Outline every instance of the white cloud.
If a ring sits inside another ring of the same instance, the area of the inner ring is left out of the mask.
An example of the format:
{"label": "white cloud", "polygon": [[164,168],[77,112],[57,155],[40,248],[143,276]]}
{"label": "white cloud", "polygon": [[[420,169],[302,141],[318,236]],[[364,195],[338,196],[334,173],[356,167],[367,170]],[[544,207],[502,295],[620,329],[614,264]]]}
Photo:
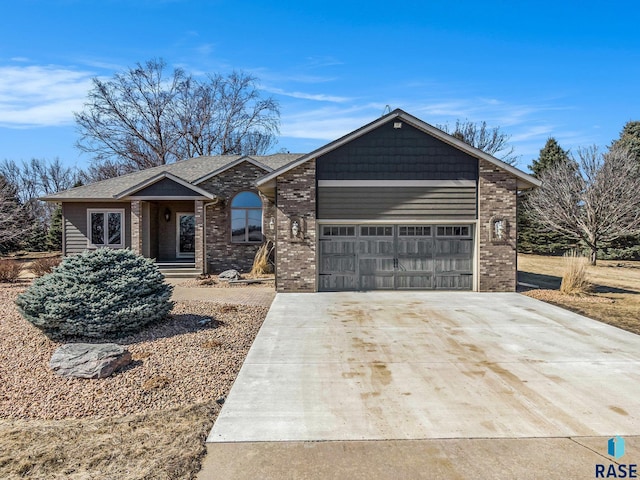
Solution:
{"label": "white cloud", "polygon": [[322,108],[306,109],[297,113],[283,115],[281,121],[281,132],[284,137],[323,140],[329,141],[334,140],[370,122],[380,115],[381,110],[372,108],[371,104],[362,106],[340,107],[333,106]]}
{"label": "white cloud", "polygon": [[91,84],[92,72],[63,67],[30,65],[32,66],[0,66],[0,126],[12,128],[21,128],[37,126],[54,126],[70,124],[73,120],[73,112],[81,110]]}
{"label": "white cloud", "polygon": [[273,87],[269,87],[261,86],[262,89],[268,92],[299,99],[325,102],[342,103],[350,101],[351,99],[347,97],[333,95],[321,94],[313,94],[295,91],[293,92],[286,91],[282,89]]}

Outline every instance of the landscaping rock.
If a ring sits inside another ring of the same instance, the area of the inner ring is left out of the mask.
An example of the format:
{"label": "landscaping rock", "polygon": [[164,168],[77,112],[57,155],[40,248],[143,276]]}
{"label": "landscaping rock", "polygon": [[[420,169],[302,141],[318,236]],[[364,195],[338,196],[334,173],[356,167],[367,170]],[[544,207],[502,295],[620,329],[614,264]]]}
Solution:
{"label": "landscaping rock", "polygon": [[127,365],[132,361],[131,354],[123,347],[114,343],[104,344],[75,343],[62,345],[53,354],[49,363],[50,368],[56,373],[65,377],[74,377],[94,379],[109,377],[114,371]]}
{"label": "landscaping rock", "polygon": [[230,269],[232,270],[227,270],[223,272],[218,275],[219,280],[230,281],[240,280],[240,275],[238,271],[234,269]]}

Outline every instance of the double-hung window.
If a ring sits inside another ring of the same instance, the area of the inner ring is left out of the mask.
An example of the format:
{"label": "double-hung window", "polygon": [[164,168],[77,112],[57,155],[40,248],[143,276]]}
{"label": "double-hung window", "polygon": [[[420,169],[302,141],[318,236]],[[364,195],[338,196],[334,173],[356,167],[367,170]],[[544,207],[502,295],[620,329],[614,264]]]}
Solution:
{"label": "double-hung window", "polygon": [[88,240],[89,247],[100,247],[123,248],[125,243],[124,224],[124,209],[87,209]]}

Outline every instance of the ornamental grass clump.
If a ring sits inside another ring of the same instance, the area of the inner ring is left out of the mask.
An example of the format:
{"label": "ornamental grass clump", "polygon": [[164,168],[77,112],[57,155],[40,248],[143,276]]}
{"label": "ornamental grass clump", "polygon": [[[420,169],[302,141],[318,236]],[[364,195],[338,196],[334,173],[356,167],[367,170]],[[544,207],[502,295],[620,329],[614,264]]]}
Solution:
{"label": "ornamental grass clump", "polygon": [[21,314],[30,322],[52,338],[77,337],[108,338],[136,332],[146,325],[161,320],[167,316],[174,304],[170,301],[172,287],[164,282],[164,278],[153,261],[127,250],[116,250],[104,248],[65,258],[53,272],[35,280],[29,289],[17,297],[16,304]]}
{"label": "ornamental grass clump", "polygon": [[580,295],[588,293],[591,289],[591,285],[588,280],[587,273],[587,267],[589,260],[578,252],[574,250],[564,254],[564,263],[565,267],[560,288],[561,293],[569,295]]}

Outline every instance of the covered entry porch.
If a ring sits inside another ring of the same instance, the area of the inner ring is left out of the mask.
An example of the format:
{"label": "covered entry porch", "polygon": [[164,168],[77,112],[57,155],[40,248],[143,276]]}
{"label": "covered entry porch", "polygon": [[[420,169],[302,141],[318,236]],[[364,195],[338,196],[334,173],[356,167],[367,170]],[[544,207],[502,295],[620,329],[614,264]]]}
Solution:
{"label": "covered entry porch", "polygon": [[135,200],[131,201],[132,249],[146,257],[154,259],[165,273],[187,273],[195,275],[204,273],[204,239],[203,200],[161,200]]}

